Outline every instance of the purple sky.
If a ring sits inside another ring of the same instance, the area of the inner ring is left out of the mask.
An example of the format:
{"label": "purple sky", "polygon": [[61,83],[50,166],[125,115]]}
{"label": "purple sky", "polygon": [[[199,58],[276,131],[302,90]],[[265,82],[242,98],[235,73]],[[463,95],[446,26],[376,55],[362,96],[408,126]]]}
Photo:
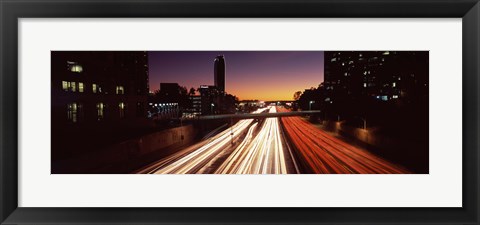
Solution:
{"label": "purple sky", "polygon": [[316,87],[323,81],[324,55],[322,51],[157,51],[149,53],[149,69],[150,91],[159,90],[160,83],[178,83],[182,86],[197,88],[201,85],[213,85],[214,58],[218,55],[224,55],[226,63],[226,92],[237,96],[241,100],[249,99],[268,100],[291,100],[295,91],[303,90],[312,87]]}

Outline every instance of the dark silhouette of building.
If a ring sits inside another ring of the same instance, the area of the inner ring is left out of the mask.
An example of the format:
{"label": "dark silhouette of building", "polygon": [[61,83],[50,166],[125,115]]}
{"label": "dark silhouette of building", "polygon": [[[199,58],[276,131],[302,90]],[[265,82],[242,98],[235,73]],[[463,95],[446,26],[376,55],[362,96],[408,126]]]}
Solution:
{"label": "dark silhouette of building", "polygon": [[326,92],[326,102],[339,103],[364,99],[375,99],[381,101],[400,100],[409,102],[419,98],[424,98],[427,96],[428,84],[428,51],[371,51],[353,52],[344,51],[340,52],[325,52],[325,63],[324,84]]}
{"label": "dark silhouette of building", "polygon": [[225,59],[223,55],[218,55],[214,60],[214,84],[220,93],[225,93],[225,82],[226,70]]}
{"label": "dark silhouette of building", "polygon": [[54,160],[89,151],[93,151],[119,139],[128,137],[134,130],[143,129],[152,125],[146,116],[148,88],[148,57],[146,52],[126,52],[52,51],[51,56],[51,82],[52,136],[52,159]]}
{"label": "dark silhouette of building", "polygon": [[216,86],[208,85],[202,85],[199,87],[199,91],[201,99],[201,113],[202,115],[206,115],[217,114],[219,110],[219,102],[218,100],[219,96],[219,92]]}
{"label": "dark silhouette of building", "polygon": [[185,117],[186,116],[189,117],[197,116],[202,114],[202,96],[200,95],[193,95],[189,96],[190,103],[191,103],[189,108],[187,108]]}
{"label": "dark silhouette of building", "polygon": [[51,82],[52,92],[52,116],[54,125],[82,123],[92,123],[97,124],[102,121],[126,124],[145,117],[148,91],[148,61],[146,52],[66,52],[58,51],[52,53],[52,78]]}

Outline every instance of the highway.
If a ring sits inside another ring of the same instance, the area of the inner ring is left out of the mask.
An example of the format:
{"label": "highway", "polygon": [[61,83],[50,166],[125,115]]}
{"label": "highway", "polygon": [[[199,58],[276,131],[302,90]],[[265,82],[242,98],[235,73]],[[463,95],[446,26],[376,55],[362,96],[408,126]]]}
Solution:
{"label": "highway", "polygon": [[[286,174],[290,172],[298,173],[299,172],[289,148],[283,139],[278,118],[266,118],[258,133],[254,137],[253,132],[258,124],[256,123],[252,126],[250,128],[247,135],[243,141],[214,173],[220,174]],[[269,107],[269,113],[276,113],[276,107]],[[291,158],[291,160],[286,160],[287,156]],[[293,171],[286,168],[295,168]],[[292,162],[292,164],[288,166],[288,162]]]}
{"label": "highway", "polygon": [[[286,133],[290,139],[293,145],[295,145],[300,159],[309,169],[311,173],[320,174],[324,173],[331,174],[346,174],[350,173],[365,174],[390,174],[394,173],[401,174],[409,173],[408,171],[373,154],[368,151],[352,145],[316,127],[310,123],[299,117],[284,117],[281,119]],[[284,108],[282,111],[286,111]]]}
{"label": "highway", "polygon": [[[402,174],[411,173],[405,169],[375,155],[366,150],[348,143],[317,127],[298,116],[278,117],[274,116],[258,120],[250,119],[243,119],[215,135],[210,134],[207,138],[174,154],[152,164],[136,172],[140,173],[161,174],[278,174],[303,173],[326,174],[384,174],[397,173]],[[289,111],[281,107],[270,106],[253,112],[253,114],[267,113],[271,114],[284,113]]]}
{"label": "highway", "polygon": [[[181,174],[204,173],[209,167],[213,163],[224,154],[227,153],[229,148],[231,148],[231,140],[237,138],[249,128],[254,119],[244,119],[246,120],[241,120],[229,128],[226,129],[222,132],[212,137],[198,143],[157,162],[137,172],[140,173],[171,174]],[[260,109],[252,113],[260,113],[266,109]]]}

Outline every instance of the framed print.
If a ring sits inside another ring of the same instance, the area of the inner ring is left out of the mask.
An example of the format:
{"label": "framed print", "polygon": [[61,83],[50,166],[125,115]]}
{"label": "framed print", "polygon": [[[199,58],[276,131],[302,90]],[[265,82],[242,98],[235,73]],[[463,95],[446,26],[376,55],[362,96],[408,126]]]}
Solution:
{"label": "framed print", "polygon": [[479,1],[328,1],[143,1],[39,1],[1,1],[1,35],[1,178],[0,220],[2,224],[72,223],[156,224],[175,223],[188,224],[233,223],[354,224],[376,223],[381,224],[478,224],[478,105]]}

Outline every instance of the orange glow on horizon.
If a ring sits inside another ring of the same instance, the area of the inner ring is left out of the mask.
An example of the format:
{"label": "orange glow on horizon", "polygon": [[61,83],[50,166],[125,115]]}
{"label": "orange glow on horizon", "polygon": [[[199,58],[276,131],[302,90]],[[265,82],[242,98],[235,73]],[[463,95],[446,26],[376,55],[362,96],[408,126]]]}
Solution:
{"label": "orange glow on horizon", "polygon": [[[291,79],[286,80],[278,79],[279,80],[272,79],[268,80],[260,78],[254,82],[248,82],[248,81],[229,84],[227,79],[227,85],[226,89],[227,93],[237,96],[241,100],[254,100],[254,99],[266,101],[285,100],[293,100],[293,96],[295,92],[300,91],[302,92],[306,89],[315,88],[319,86],[319,84],[323,82],[323,75],[316,75],[318,78],[318,81],[312,83],[312,80],[296,79],[299,76],[290,75]],[[316,77],[313,75],[308,75],[312,77]],[[267,76],[271,78],[273,76]]]}

